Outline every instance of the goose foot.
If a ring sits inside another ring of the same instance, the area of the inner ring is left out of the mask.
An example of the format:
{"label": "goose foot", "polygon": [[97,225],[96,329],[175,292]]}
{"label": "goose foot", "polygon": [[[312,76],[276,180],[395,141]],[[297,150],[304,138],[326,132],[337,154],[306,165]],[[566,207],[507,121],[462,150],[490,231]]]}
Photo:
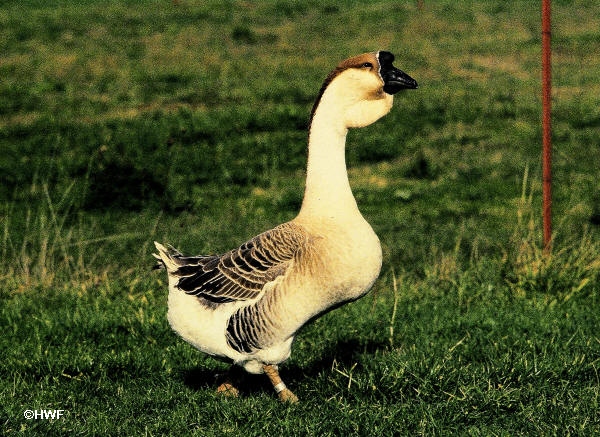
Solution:
{"label": "goose foot", "polygon": [[279,400],[283,402],[296,403],[299,401],[298,397],[290,390],[286,388],[283,389],[283,390],[278,393]]}
{"label": "goose foot", "polygon": [[235,366],[231,366],[224,380],[217,389],[217,393],[229,397],[239,397],[239,391],[236,387],[237,383],[239,380],[239,375]]}
{"label": "goose foot", "polygon": [[286,387],[279,375],[278,369],[277,365],[269,365],[265,364],[263,367],[264,372],[267,376],[271,382],[275,390],[278,394],[279,399],[283,402],[287,402],[294,403],[298,402],[297,396]]}
{"label": "goose foot", "polygon": [[239,395],[239,390],[229,382],[224,382],[218,387],[216,391],[220,394],[227,397],[238,397]]}

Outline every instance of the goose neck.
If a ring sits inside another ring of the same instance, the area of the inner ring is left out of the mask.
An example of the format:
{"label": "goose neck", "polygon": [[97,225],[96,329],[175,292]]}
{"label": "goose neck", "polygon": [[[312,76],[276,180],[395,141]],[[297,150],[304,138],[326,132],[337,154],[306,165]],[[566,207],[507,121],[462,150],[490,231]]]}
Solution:
{"label": "goose neck", "polygon": [[313,216],[336,218],[358,210],[348,179],[345,157],[345,146],[348,129],[332,122],[325,117],[320,117],[318,112],[312,122],[309,134],[308,149],[308,156],[305,192],[301,210],[301,215],[307,214]]}

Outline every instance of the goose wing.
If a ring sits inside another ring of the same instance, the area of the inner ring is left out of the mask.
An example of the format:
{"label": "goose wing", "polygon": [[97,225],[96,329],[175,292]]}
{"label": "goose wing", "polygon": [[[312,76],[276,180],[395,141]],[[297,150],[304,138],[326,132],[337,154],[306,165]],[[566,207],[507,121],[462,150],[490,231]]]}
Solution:
{"label": "goose wing", "polygon": [[159,248],[163,262],[167,265],[171,275],[179,278],[176,286],[188,294],[198,296],[214,303],[221,303],[256,298],[262,291],[265,285],[285,273],[306,245],[308,238],[303,228],[292,223],[286,223],[271,230],[258,235],[241,246],[222,255],[185,257],[175,250],[168,253],[170,263],[164,261],[164,251]]}

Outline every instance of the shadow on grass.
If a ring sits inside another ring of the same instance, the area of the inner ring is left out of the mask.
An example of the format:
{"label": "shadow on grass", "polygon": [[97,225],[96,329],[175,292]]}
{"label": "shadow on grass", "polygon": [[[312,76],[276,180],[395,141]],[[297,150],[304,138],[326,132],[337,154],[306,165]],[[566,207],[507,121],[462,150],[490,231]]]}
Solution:
{"label": "shadow on grass", "polygon": [[232,366],[230,370],[223,371],[220,369],[208,370],[204,368],[195,367],[182,370],[181,377],[185,386],[195,391],[207,390],[216,392],[218,387],[228,378],[239,391],[241,396],[245,397],[263,392],[272,392],[272,388],[266,376],[249,374],[239,366]]}
{"label": "shadow on grass", "polygon": [[320,354],[312,361],[305,365],[301,365],[297,363],[292,363],[288,366],[282,366],[285,373],[290,382],[294,382],[299,381],[307,377],[311,378],[315,378],[322,373],[331,371],[335,364],[345,367],[349,367],[357,364],[357,368],[363,367],[361,363],[370,355],[374,355],[376,351],[386,350],[388,346],[387,342],[370,340],[366,341],[353,338],[351,339],[343,339],[331,344]]}
{"label": "shadow on grass", "polygon": [[185,386],[195,391],[214,388],[215,390],[220,382],[219,381],[220,373],[216,370],[208,370],[204,368],[196,367],[185,369],[180,370],[180,377]]}
{"label": "shadow on grass", "polygon": [[[287,366],[285,362],[280,368],[282,378],[290,388],[296,387],[307,378],[316,379],[322,372],[330,372],[335,363],[344,367],[348,367],[358,363],[358,367],[361,368],[361,361],[365,359],[364,355],[374,354],[378,350],[385,350],[388,344],[383,341],[360,341],[356,339],[344,339],[330,345],[314,360],[303,366],[293,361]],[[185,386],[195,391],[204,390],[216,391],[217,387],[228,377],[232,380],[242,396],[254,395],[265,392],[270,393],[274,392],[266,376],[249,374],[240,367],[232,365],[230,371],[224,370],[219,365],[215,365],[214,370],[198,367],[182,369],[180,374]]]}

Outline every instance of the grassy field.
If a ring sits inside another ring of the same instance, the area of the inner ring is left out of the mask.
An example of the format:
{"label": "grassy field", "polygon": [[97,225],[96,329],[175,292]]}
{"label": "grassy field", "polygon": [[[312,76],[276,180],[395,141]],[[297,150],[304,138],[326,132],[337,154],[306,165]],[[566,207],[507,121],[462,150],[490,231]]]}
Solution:
{"label": "grassy field", "polygon": [[[371,435],[592,435],[600,432],[600,3],[591,1],[553,1],[554,153],[554,247],[550,257],[540,251],[540,31],[538,1],[424,1],[421,9],[416,2],[292,1],[41,1],[2,2],[0,10],[0,335],[0,426],[2,435]],[[308,113],[324,77],[341,58],[380,48],[396,53],[396,64],[419,82],[419,90],[397,95],[393,111],[378,123],[349,135],[347,155],[351,181],[360,209],[379,235],[385,255],[381,276],[368,296],[327,315],[302,330],[281,376],[302,401],[292,406],[279,404],[266,379],[249,376],[238,399],[223,399],[213,391],[227,366],[195,351],[172,333],[166,320],[166,277],[152,269],[152,240],[168,242],[188,253],[219,253],[295,215],[302,199]],[[60,420],[25,419],[25,410],[65,410]]]}

